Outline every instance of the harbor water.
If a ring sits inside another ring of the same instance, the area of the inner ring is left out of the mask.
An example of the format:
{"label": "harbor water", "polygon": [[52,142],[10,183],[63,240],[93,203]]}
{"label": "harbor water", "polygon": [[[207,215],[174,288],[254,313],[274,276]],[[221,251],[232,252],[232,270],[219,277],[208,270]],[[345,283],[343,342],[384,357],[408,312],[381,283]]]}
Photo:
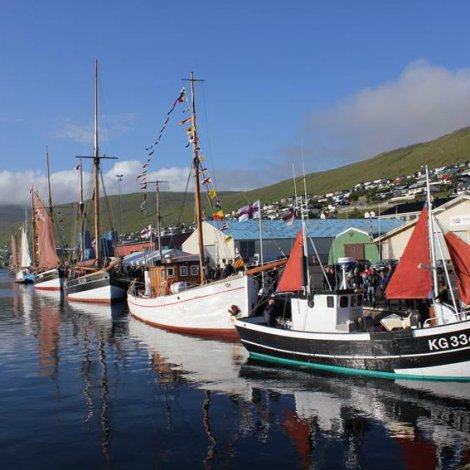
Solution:
{"label": "harbor water", "polygon": [[0,270],[0,449],[2,469],[116,468],[155,469],[310,469],[458,469],[470,464],[470,383],[395,381],[283,368],[251,361],[240,343],[208,340],[174,334],[150,327],[129,317],[125,302],[112,307],[67,303],[59,294],[35,291],[32,285],[16,285],[7,270]]}

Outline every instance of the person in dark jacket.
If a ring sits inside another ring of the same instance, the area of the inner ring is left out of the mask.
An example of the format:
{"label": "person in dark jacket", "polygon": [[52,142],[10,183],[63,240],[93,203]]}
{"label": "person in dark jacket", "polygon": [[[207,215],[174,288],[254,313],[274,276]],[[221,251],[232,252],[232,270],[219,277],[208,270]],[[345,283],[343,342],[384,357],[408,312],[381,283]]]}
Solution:
{"label": "person in dark jacket", "polygon": [[226,278],[236,273],[235,269],[233,266],[231,261],[229,260],[225,266],[222,273],[222,278]]}

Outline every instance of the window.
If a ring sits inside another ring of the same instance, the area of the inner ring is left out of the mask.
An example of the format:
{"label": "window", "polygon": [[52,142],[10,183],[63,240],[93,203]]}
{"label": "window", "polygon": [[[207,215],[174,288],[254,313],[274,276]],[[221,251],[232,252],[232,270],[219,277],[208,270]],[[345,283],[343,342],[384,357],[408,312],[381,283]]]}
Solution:
{"label": "window", "polygon": [[362,295],[358,295],[357,300],[357,305],[360,306],[363,304],[363,297]]}
{"label": "window", "polygon": [[351,295],[351,307],[355,307],[356,306],[356,302],[357,298],[354,294],[352,297]]}
{"label": "window", "polygon": [[340,301],[339,303],[341,308],[344,308],[348,307],[348,296],[342,296],[340,297]]}
{"label": "window", "polygon": [[190,270],[191,268],[191,275],[193,276],[197,276],[199,273],[199,266],[197,265],[191,265]]}
{"label": "window", "polygon": [[187,276],[188,276],[188,267],[186,266],[180,266],[179,271],[180,276],[184,277]]}
{"label": "window", "polygon": [[169,267],[168,269],[167,267],[167,272],[168,278],[174,278],[175,276],[175,272],[173,267]]}
{"label": "window", "polygon": [[330,308],[334,308],[334,297],[332,296],[327,296],[327,307]]}

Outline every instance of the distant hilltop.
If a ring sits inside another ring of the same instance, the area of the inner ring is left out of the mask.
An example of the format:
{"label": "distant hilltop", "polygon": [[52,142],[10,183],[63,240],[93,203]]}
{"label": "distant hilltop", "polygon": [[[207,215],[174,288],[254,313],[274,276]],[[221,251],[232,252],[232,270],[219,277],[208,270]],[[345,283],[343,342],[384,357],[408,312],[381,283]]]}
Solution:
{"label": "distant hilltop", "polygon": [[[307,174],[305,180],[308,194],[319,197],[330,193],[351,191],[358,185],[377,180],[392,180],[417,173],[426,165],[432,168],[440,168],[453,165],[463,167],[470,162],[470,127],[466,127],[428,142],[416,144],[383,153],[371,158],[331,170]],[[275,184],[242,193],[234,192],[218,192],[219,199],[227,215],[250,202],[261,200],[264,205],[285,200],[293,196],[293,183],[291,178]],[[155,223],[155,214],[150,211],[144,214],[138,210],[142,197],[139,192],[120,196],[119,206],[117,202],[117,196],[110,196],[110,203],[113,208],[115,227],[121,224],[122,233],[140,232],[141,228],[151,223]],[[178,226],[183,222],[192,223],[193,211],[191,207],[181,210],[182,202],[185,198],[183,193],[169,193],[161,192],[161,215],[165,226]],[[15,231],[24,219],[24,206],[0,205],[0,242],[3,246],[9,242],[9,235]],[[61,234],[67,239],[73,235],[69,232],[72,226],[73,204],[57,206],[64,227],[69,227]],[[121,217],[117,215],[117,207],[120,207]]]}

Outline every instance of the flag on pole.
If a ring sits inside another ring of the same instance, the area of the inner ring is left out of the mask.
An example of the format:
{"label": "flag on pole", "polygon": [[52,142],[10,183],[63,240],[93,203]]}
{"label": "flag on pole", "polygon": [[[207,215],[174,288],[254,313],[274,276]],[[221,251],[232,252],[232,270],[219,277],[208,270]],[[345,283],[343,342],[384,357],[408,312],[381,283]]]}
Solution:
{"label": "flag on pole", "polygon": [[259,200],[254,203],[243,207],[238,210],[237,217],[239,222],[242,222],[254,219],[260,219],[260,202]]}
{"label": "flag on pole", "polygon": [[283,221],[286,222],[287,225],[292,225],[296,218],[296,212],[293,208],[289,208],[289,210],[282,218]]}
{"label": "flag on pole", "polygon": [[141,235],[140,233],[141,238],[147,239],[151,237],[152,233],[152,227],[150,223],[148,226],[141,230]]}

